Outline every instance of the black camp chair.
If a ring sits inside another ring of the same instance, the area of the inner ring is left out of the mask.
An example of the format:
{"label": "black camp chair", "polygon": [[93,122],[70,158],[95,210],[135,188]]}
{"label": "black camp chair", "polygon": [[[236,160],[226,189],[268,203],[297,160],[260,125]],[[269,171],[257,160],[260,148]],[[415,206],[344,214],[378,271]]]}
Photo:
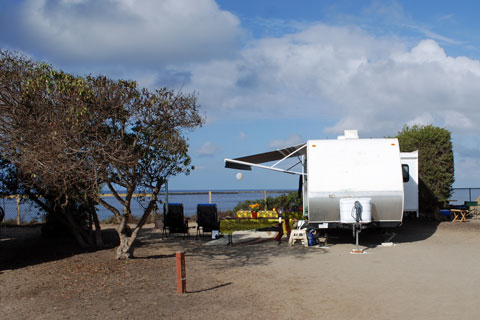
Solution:
{"label": "black camp chair", "polygon": [[197,204],[197,230],[196,239],[200,233],[200,227],[202,230],[202,237],[204,232],[211,232],[214,230],[219,230],[219,225],[217,213],[217,208],[216,204]]}
{"label": "black camp chair", "polygon": [[[163,210],[164,214],[163,227],[163,231],[162,238],[166,233],[168,237],[172,233],[183,233],[185,239],[185,234],[189,236],[188,231],[189,230],[188,225],[188,219],[184,219],[184,209],[182,203],[169,203],[167,211],[165,204]],[[168,230],[168,233],[165,232]]]}

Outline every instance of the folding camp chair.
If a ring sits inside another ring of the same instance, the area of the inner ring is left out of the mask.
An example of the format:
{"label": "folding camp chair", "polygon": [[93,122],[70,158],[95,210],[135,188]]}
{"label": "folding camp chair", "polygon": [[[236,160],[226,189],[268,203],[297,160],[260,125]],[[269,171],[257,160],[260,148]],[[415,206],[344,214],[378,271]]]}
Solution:
{"label": "folding camp chair", "polygon": [[217,208],[216,204],[197,204],[197,230],[196,239],[200,233],[200,227],[202,230],[202,237],[204,232],[211,232],[214,230],[219,230],[219,224],[217,212]]}
{"label": "folding camp chair", "polygon": [[[184,219],[184,209],[182,203],[169,203],[168,208],[164,205],[163,211],[164,213],[163,228],[162,239],[165,234],[168,236],[172,233],[183,233],[185,239],[185,234],[189,236],[188,219]],[[168,229],[168,233],[166,232]]]}
{"label": "folding camp chair", "polygon": [[472,217],[473,217],[477,218],[480,212],[479,211],[478,202],[476,201],[465,201],[464,204],[466,208],[467,208],[469,212],[468,214]]}

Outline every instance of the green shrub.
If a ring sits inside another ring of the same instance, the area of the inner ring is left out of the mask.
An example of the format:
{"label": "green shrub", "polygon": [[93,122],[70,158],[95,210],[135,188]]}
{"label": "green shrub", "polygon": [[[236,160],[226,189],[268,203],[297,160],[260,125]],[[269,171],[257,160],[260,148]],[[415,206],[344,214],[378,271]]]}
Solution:
{"label": "green shrub", "polygon": [[[282,195],[275,197],[267,197],[267,210],[273,210],[273,208],[281,208],[287,210],[299,211],[303,203],[303,199],[299,196],[297,192],[291,192],[286,195]],[[257,203],[260,205],[260,210],[263,210],[265,207],[265,199],[259,199],[257,200],[247,200],[243,202],[238,203],[233,210],[234,213],[240,210],[250,210],[250,205]]]}
{"label": "green shrub", "polygon": [[452,191],[452,185],[454,181],[454,164],[453,149],[451,139],[451,133],[447,129],[436,127],[431,125],[425,126],[419,126],[415,125],[411,127],[405,126],[402,131],[398,133],[397,137],[399,141],[401,152],[419,151],[419,201],[420,211],[429,216],[432,216],[435,209],[439,204],[450,198]]}

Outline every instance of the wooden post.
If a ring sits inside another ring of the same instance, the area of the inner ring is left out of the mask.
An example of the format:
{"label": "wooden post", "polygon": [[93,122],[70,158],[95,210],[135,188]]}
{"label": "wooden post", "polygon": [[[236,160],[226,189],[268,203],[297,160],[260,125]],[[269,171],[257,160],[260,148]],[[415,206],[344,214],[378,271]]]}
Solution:
{"label": "wooden post", "polygon": [[267,192],[268,191],[264,190],[264,204],[265,202],[264,210],[267,211]]}
{"label": "wooden post", "polygon": [[166,180],[165,183],[165,203],[164,218],[165,220],[165,215],[169,214],[168,213],[168,205],[169,201],[168,196],[168,180]]}
{"label": "wooden post", "polygon": [[209,193],[209,204],[213,203],[212,202],[212,192],[211,191],[207,192]]}
{"label": "wooden post", "polygon": [[186,293],[186,280],[185,259],[185,252],[176,252],[176,262],[177,282],[177,293]]}
{"label": "wooden post", "polygon": [[20,216],[20,196],[18,193],[16,196],[17,212],[16,222],[19,227],[21,223]]}

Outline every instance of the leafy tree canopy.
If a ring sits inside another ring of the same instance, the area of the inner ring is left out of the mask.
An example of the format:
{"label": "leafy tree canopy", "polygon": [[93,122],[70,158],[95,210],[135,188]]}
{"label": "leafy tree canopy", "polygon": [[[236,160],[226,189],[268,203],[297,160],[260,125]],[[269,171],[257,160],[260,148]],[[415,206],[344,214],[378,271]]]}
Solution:
{"label": "leafy tree canopy", "polygon": [[[151,92],[146,89],[139,89],[135,81],[113,80],[103,76],[79,77],[57,70],[51,65],[32,61],[15,53],[0,51],[0,156],[17,168],[24,186],[50,194],[55,194],[56,207],[67,208],[70,201],[84,201],[88,208],[98,202],[113,212],[121,222],[118,231],[122,242],[116,258],[128,258],[133,252],[132,244],[156,203],[158,194],[167,177],[184,172],[188,174],[193,168],[188,152],[188,145],[183,133],[201,125],[203,121],[199,114],[196,95],[179,93],[165,88]],[[133,193],[140,190],[151,193],[151,200],[137,226],[131,231],[126,223],[131,213],[131,204]],[[106,185],[124,208],[120,211],[98,197],[98,191],[102,185]],[[125,196],[118,192],[118,186],[126,189]]]}
{"label": "leafy tree canopy", "polygon": [[444,201],[450,198],[452,191],[452,185],[454,181],[454,162],[453,149],[451,139],[451,133],[447,129],[438,127],[432,125],[422,126],[415,125],[411,127],[406,126],[398,133],[397,137],[399,141],[401,152],[419,151],[419,174],[420,210],[426,213],[431,213],[438,204],[439,201]]}

